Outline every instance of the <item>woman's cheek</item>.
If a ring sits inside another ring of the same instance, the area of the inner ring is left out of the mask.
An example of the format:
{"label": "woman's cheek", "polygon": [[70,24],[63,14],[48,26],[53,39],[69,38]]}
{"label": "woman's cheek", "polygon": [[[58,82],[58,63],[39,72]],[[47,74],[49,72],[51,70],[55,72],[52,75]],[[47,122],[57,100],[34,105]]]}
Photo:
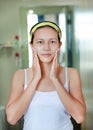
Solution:
{"label": "woman's cheek", "polygon": [[42,48],[38,48],[36,49],[38,54],[39,53],[42,51]]}
{"label": "woman's cheek", "polygon": [[57,50],[59,47],[57,46],[52,46],[51,49],[53,52]]}
{"label": "woman's cheek", "polygon": [[36,48],[36,49],[38,56],[41,54],[42,50],[42,48]]}

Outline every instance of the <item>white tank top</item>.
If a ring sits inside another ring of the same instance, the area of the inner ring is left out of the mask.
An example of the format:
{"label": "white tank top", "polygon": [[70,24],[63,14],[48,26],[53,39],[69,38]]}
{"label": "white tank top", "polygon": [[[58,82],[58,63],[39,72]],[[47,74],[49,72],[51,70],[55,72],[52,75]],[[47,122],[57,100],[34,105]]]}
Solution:
{"label": "white tank top", "polygon": [[[24,116],[24,123],[23,130],[73,130],[73,126],[71,122],[69,113],[66,110],[64,106],[60,100],[60,99],[56,91],[45,92],[37,91],[36,91],[27,110]],[[65,89],[69,92],[68,82],[67,69],[66,70],[66,83],[64,85]],[[26,89],[27,85],[27,72],[25,69],[25,84],[24,89]]]}

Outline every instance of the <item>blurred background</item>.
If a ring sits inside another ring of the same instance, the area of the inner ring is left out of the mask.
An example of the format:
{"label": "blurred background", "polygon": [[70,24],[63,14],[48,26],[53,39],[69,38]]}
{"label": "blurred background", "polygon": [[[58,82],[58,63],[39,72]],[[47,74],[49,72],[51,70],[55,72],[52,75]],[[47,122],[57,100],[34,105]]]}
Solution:
{"label": "blurred background", "polygon": [[20,68],[24,69],[31,66],[32,62],[32,55],[31,50],[29,46],[30,39],[29,32],[32,25],[39,21],[48,20],[55,22],[59,25],[62,31],[62,39],[63,45],[60,51],[60,56],[59,60],[60,64],[64,66],[68,66],[77,68],[80,73],[82,82],[82,88],[85,100],[87,107],[87,112],[85,121],[83,122],[81,126],[81,130],[93,130],[93,75],[93,22],[93,0],[0,0],[0,106],[5,106],[8,99],[10,89],[11,85],[12,77],[15,71]]}

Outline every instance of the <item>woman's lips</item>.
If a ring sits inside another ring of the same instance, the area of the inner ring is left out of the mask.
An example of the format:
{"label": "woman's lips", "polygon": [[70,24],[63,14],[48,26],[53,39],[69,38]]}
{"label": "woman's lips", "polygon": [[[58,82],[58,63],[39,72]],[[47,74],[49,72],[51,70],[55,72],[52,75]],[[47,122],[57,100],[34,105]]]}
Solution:
{"label": "woman's lips", "polygon": [[40,54],[43,56],[47,58],[48,57],[52,55],[47,53],[45,54]]}

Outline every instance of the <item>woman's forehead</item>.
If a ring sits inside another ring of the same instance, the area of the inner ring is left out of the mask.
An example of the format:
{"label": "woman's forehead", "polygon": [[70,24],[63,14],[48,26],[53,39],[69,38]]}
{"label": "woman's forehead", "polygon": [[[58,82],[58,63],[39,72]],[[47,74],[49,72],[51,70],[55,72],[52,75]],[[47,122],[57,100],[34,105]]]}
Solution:
{"label": "woman's forehead", "polygon": [[34,35],[38,33],[39,35],[42,34],[48,33],[52,35],[54,35],[54,34],[58,36],[58,32],[54,29],[50,27],[49,27],[45,26],[47,27],[38,28],[34,33]]}

